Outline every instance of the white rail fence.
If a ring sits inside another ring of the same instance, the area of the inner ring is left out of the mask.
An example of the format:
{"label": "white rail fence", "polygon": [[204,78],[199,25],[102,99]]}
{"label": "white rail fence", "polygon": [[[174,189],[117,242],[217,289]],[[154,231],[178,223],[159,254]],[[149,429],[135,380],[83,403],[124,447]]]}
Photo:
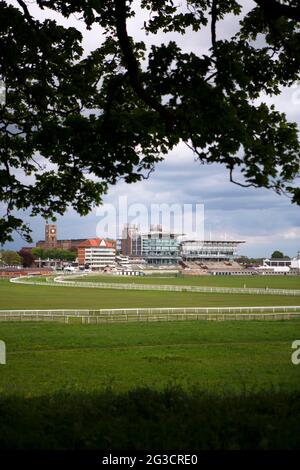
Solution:
{"label": "white rail fence", "polygon": [[66,323],[77,322],[75,323],[90,324],[138,321],[169,321],[192,320],[212,320],[216,321],[235,320],[285,320],[300,319],[300,306],[269,306],[265,307],[194,307],[162,308],[139,308],[117,309],[82,310],[70,309],[38,310],[0,310],[0,321],[54,321]]}
{"label": "white rail fence", "polygon": [[148,290],[161,291],[184,292],[215,293],[226,293],[249,294],[275,295],[292,296],[300,296],[300,290],[291,289],[251,288],[212,287],[203,286],[163,285],[146,284],[124,283],[92,282],[70,281],[60,277],[55,278],[53,282],[45,282],[30,280],[33,278],[25,277],[27,278],[21,277],[11,279],[11,282],[47,286],[56,286],[92,288],[131,290]]}

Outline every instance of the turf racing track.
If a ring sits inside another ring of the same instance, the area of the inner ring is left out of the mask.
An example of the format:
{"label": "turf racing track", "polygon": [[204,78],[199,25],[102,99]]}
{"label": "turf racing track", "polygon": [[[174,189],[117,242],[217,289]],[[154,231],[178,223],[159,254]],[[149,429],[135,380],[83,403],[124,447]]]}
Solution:
{"label": "turf racing track", "polygon": [[163,291],[186,292],[213,293],[227,293],[265,295],[300,296],[300,289],[296,289],[250,288],[201,286],[173,285],[139,284],[131,283],[97,282],[83,282],[71,280],[73,276],[59,276],[54,278],[53,281],[47,279],[47,283],[43,282],[35,281],[33,277],[25,276],[11,279],[11,282],[18,283],[23,283],[35,285],[42,285],[71,287],[109,289],[138,290],[152,290]]}
{"label": "turf racing track", "polygon": [[[291,320],[300,318],[300,306],[264,306],[248,307],[166,307],[107,309],[62,309],[40,310],[0,310],[0,321],[57,321],[65,323],[78,322],[85,324],[138,321],[219,320],[217,321],[232,320]],[[230,293],[262,295],[266,294],[271,295],[295,296],[300,294],[300,290],[284,289],[241,288],[231,287],[212,287],[177,285],[164,285],[104,282],[82,282],[72,279],[72,276],[59,276],[53,279],[48,279],[43,282],[29,276],[10,279],[12,283],[48,286],[60,286],[78,288],[137,290],[149,290],[183,292],[220,293],[228,294]]]}

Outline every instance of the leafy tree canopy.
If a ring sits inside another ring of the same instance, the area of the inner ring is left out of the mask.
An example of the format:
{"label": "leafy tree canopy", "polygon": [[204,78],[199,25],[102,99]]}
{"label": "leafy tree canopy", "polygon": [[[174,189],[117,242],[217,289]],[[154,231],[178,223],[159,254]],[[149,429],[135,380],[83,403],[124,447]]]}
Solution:
{"label": "leafy tree canopy", "polygon": [[36,247],[31,250],[32,256],[33,254],[34,259],[40,259],[44,260],[48,259],[55,260],[67,261],[71,262],[76,260],[77,254],[73,252],[67,250],[59,249],[48,249]]}
{"label": "leafy tree canopy", "polygon": [[34,258],[30,250],[28,250],[23,248],[17,253],[20,255],[22,264],[23,264],[23,267],[30,267],[34,266]]}
{"label": "leafy tree canopy", "polygon": [[271,258],[274,259],[280,259],[285,258],[285,255],[280,251],[276,250],[272,253]]}
{"label": "leafy tree canopy", "polygon": [[12,250],[1,250],[0,253],[0,266],[17,266],[21,265],[22,261],[21,256],[16,252]]}
{"label": "leafy tree canopy", "polygon": [[[227,167],[230,180],[240,185],[270,188],[290,195],[294,203],[300,204],[300,191],[295,182],[300,166],[297,124],[287,122],[285,115],[264,102],[263,97],[278,95],[283,87],[290,86],[298,80],[300,65],[300,8],[298,0],[257,0],[247,3],[251,11],[243,9],[245,2],[234,0],[198,0],[181,2],[156,0],[43,0],[29,1],[17,0],[12,2],[0,1],[0,73],[6,85],[6,102],[0,106],[0,197],[2,216],[0,220],[0,243],[11,240],[13,230],[17,230],[30,242],[30,230],[15,213],[16,209],[30,209],[32,215],[42,214],[46,219],[62,213],[70,206],[84,216],[94,204],[98,205],[109,184],[114,184],[121,178],[130,183],[148,177],[156,162],[181,141],[189,146],[201,163],[220,163]],[[88,28],[99,24],[104,32],[92,52],[84,56],[81,31],[73,27],[65,27],[51,19],[39,20],[31,14],[34,6],[44,11],[54,10],[67,18],[78,15]],[[184,50],[167,33],[200,34],[202,30],[209,37],[210,47],[201,54]],[[147,44],[128,35],[128,24],[135,15],[146,17],[141,29],[147,36]],[[234,16],[240,20],[238,31],[224,38],[219,30]]]}

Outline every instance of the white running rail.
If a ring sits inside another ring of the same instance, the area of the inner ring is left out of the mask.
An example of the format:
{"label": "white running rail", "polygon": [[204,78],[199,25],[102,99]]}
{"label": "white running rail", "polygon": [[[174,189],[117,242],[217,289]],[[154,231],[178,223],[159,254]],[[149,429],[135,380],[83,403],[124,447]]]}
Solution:
{"label": "white running rail", "polygon": [[205,307],[149,308],[101,309],[96,310],[92,309],[63,309],[41,310],[0,310],[0,321],[57,321],[67,323],[76,321],[84,324],[107,323],[135,321],[152,321],[207,320],[223,321],[228,320],[285,320],[300,319],[300,306],[262,306],[260,307]]}
{"label": "white running rail", "polygon": [[90,282],[72,281],[67,280],[62,276],[57,277],[51,282],[34,281],[32,277],[26,276],[24,277],[12,278],[10,282],[25,284],[48,286],[58,286],[88,288],[131,290],[151,290],[162,291],[185,292],[214,293],[227,293],[250,294],[275,295],[292,296],[300,296],[300,290],[290,289],[274,289],[268,288],[264,289],[260,288],[237,288],[225,287],[191,286],[163,285],[145,284],[123,283]]}

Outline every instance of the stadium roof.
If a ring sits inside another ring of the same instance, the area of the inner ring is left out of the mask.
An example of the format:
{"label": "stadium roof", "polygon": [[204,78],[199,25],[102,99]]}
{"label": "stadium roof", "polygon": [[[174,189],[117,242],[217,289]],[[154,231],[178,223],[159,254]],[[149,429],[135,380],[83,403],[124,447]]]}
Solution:
{"label": "stadium roof", "polygon": [[245,241],[239,240],[203,240],[197,239],[199,240],[191,239],[187,239],[189,238],[182,240],[181,243],[202,243],[206,245],[213,244],[233,244],[231,243],[240,244],[245,243]]}

